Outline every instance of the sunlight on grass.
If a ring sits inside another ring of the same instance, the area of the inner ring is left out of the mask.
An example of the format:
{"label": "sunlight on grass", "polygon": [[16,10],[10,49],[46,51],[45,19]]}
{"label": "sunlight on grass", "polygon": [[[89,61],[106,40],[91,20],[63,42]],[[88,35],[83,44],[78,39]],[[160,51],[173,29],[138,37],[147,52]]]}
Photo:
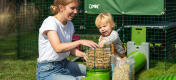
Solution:
{"label": "sunlight on grass", "polygon": [[161,65],[164,65],[164,62],[158,62],[158,64],[156,64],[156,66],[152,68],[151,68],[148,70],[146,70],[142,72],[139,74],[138,73],[138,78],[139,80],[143,80],[149,78],[156,77],[164,75],[176,73],[176,69],[174,68],[176,68],[176,64],[172,64],[172,63],[169,64],[173,66],[169,67],[170,68],[165,70],[167,71],[162,70],[164,69],[159,69]]}
{"label": "sunlight on grass", "polygon": [[36,78],[36,74],[35,76],[36,72],[36,60],[25,61],[23,60],[8,60],[2,61],[1,59],[0,63],[1,62],[0,68],[1,70],[0,75],[0,79],[5,80],[35,80]]}
{"label": "sunlight on grass", "polygon": [[4,56],[9,56],[16,55],[16,52],[9,52],[5,54],[1,54]]}
{"label": "sunlight on grass", "polygon": [[2,57],[0,57],[0,60],[6,60],[4,59],[12,60],[17,59],[16,55],[17,56],[16,52],[12,51],[14,52],[9,52],[2,54],[0,54],[0,56],[4,56]]}

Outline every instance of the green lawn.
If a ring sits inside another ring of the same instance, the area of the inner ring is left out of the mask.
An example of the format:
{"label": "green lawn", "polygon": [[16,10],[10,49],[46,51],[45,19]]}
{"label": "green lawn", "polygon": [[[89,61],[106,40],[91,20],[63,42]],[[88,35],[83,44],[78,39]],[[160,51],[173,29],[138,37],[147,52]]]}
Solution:
{"label": "green lawn", "polygon": [[[17,59],[17,53],[16,49],[17,49],[16,37],[15,36],[12,36],[1,39],[0,40],[0,80],[36,80],[36,62],[37,64],[36,57],[38,56],[34,55],[35,56],[31,55],[25,56],[19,59]],[[139,72],[135,75],[136,80],[143,80],[147,78],[155,77],[167,74],[171,74],[176,73],[176,64],[174,63],[166,63],[172,65],[171,67],[164,72],[163,70],[158,70],[159,67],[165,63],[161,62],[157,62],[156,66],[152,68],[149,70],[143,70]],[[34,48],[36,48],[35,46]]]}
{"label": "green lawn", "polygon": [[170,63],[171,67],[170,67],[167,69],[165,71],[160,69],[160,66],[164,64],[164,62],[158,62],[155,67],[151,68],[148,70],[144,70],[137,74],[136,77],[138,80],[143,80],[149,78],[156,77],[169,74],[176,74],[176,64]]}
{"label": "green lawn", "polygon": [[31,60],[30,58],[30,60],[24,59],[17,59],[17,45],[16,40],[17,40],[15,35],[11,36],[9,36],[5,38],[0,38],[0,80],[36,80],[35,73],[36,75],[36,59]]}
{"label": "green lawn", "polygon": [[12,59],[14,60],[10,59],[9,60],[7,59],[5,60],[0,60],[1,65],[0,66],[0,71],[1,69],[0,76],[0,80],[36,80],[36,74],[35,76],[36,72],[36,60],[22,60]]}

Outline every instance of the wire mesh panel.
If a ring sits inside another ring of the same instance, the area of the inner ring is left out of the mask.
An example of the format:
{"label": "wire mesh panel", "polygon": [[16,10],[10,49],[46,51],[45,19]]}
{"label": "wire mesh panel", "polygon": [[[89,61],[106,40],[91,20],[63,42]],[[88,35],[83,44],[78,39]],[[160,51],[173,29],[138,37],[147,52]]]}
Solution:
{"label": "wire mesh panel", "polygon": [[166,43],[167,41],[167,46],[166,50],[167,56],[166,60],[167,64],[166,62],[166,67],[168,67],[173,66],[169,64],[172,63],[176,63],[176,57],[175,59],[176,55],[176,35],[175,37],[176,33],[176,2],[171,1],[173,0],[168,0],[166,5],[167,7],[166,6],[166,11],[167,15],[165,16],[167,16],[166,20],[167,18],[166,22],[167,20],[166,24],[170,27],[167,27],[167,31],[166,35],[167,33],[167,38]]}
{"label": "wire mesh panel", "polygon": [[171,62],[176,62],[175,58],[176,56],[176,35],[175,37],[176,33],[175,30],[176,32],[176,23],[173,24],[175,25],[170,25],[172,26],[168,27],[167,31],[168,29],[167,34],[167,46],[166,50],[168,54],[167,57],[168,55],[168,61]]}
{"label": "wire mesh panel", "polygon": [[38,55],[38,48],[37,44],[38,40],[38,25],[40,25],[42,24],[39,24],[40,22],[41,17],[44,15],[39,9],[37,5],[36,4],[38,3],[31,0],[27,0],[21,1],[17,0],[17,5],[18,3],[16,10],[17,22],[18,42],[18,56],[19,58],[23,58],[28,59],[25,57],[32,58],[36,58]]}
{"label": "wire mesh panel", "polygon": [[111,55],[111,48],[109,47],[105,47],[107,48],[99,48],[94,50],[92,49],[88,49],[86,52],[86,56],[87,54],[88,60],[86,61],[86,65],[89,70],[93,69],[91,70],[93,71],[97,69],[108,69],[112,66],[110,66],[111,62],[111,57],[110,59]]}
{"label": "wire mesh panel", "polygon": [[15,12],[15,1],[9,0],[1,0],[0,3],[0,28],[1,32],[0,30],[0,59],[2,59],[2,61],[6,58],[14,58],[15,55],[16,57],[16,46],[17,48],[16,41],[16,25],[15,21],[16,23],[15,17],[16,19]]}

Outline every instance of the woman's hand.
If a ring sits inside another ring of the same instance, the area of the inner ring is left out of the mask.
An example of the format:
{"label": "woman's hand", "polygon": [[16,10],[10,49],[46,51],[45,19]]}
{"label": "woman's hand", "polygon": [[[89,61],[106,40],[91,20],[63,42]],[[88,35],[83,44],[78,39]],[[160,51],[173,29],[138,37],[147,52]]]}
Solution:
{"label": "woman's hand", "polygon": [[79,40],[79,43],[83,45],[87,46],[93,49],[95,48],[99,48],[100,46],[96,43],[90,40]]}
{"label": "woman's hand", "polygon": [[88,58],[85,53],[80,54],[81,56],[82,57],[83,57],[86,62],[88,59]]}
{"label": "woman's hand", "polygon": [[75,48],[76,49],[71,50],[71,54],[78,57],[82,57],[87,61],[88,58],[85,53]]}

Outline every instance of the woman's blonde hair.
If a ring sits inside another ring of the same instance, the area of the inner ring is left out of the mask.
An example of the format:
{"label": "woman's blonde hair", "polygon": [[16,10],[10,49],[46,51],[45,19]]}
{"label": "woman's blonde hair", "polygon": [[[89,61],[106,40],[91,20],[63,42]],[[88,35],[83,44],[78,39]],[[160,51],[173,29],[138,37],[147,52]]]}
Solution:
{"label": "woman's blonde hair", "polygon": [[114,27],[115,25],[115,24],[113,20],[112,15],[109,13],[100,13],[96,18],[95,23],[98,28],[100,25],[107,24],[111,24],[109,25]]}
{"label": "woman's blonde hair", "polygon": [[79,0],[54,0],[53,4],[50,6],[51,13],[53,14],[57,14],[59,11],[58,5],[59,6],[60,5],[65,6],[75,1],[77,1],[79,4]]}

